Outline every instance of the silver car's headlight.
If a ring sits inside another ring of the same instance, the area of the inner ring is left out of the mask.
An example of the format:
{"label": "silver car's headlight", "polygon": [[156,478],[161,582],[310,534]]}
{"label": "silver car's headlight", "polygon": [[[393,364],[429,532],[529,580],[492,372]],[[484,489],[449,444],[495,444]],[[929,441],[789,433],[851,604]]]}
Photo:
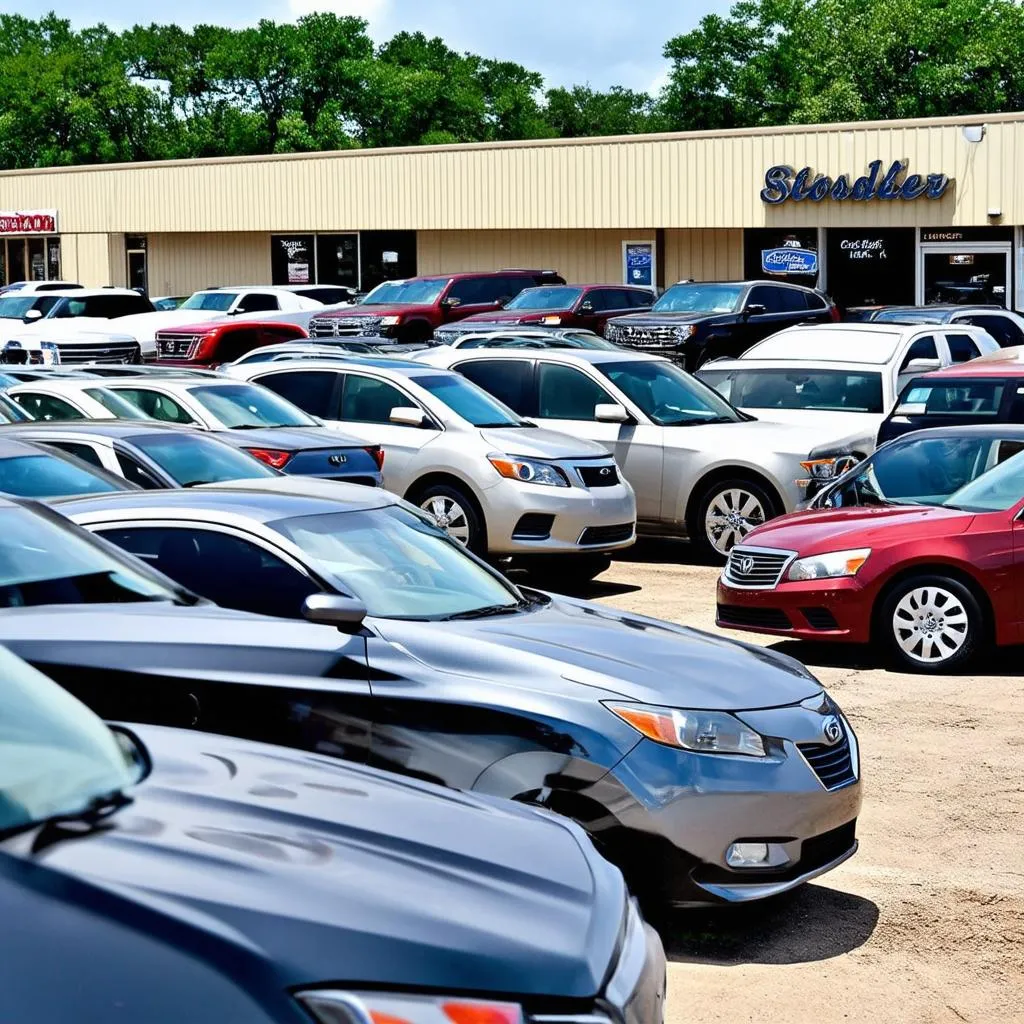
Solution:
{"label": "silver car's headlight", "polygon": [[604,702],[607,708],[643,735],[656,742],[694,752],[717,754],[734,754],[757,757],[767,757],[763,737],[733,715],[723,712],[679,709],[632,703]]}
{"label": "silver car's headlight", "polygon": [[569,482],[565,474],[557,467],[544,462],[522,458],[517,456],[494,453],[488,455],[488,460],[501,476],[522,482],[559,487],[569,487]]}
{"label": "silver car's headlight", "polygon": [[523,1011],[519,1004],[471,998],[414,995],[388,992],[360,992],[327,989],[299,992],[297,998],[319,1024],[523,1024]]}
{"label": "silver car's headlight", "polygon": [[871,549],[865,548],[831,552],[799,559],[793,562],[787,574],[787,580],[796,582],[820,579],[850,577],[856,576],[871,554]]}

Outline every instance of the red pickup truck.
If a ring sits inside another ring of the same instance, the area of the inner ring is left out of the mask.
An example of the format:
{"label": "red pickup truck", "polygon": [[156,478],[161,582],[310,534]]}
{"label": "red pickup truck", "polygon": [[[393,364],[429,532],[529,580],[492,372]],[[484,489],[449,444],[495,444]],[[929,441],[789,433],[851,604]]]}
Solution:
{"label": "red pickup truck", "polygon": [[299,325],[277,322],[225,320],[168,328],[156,331],[157,364],[184,366],[213,366],[233,361],[255,348],[308,337],[307,331]]}

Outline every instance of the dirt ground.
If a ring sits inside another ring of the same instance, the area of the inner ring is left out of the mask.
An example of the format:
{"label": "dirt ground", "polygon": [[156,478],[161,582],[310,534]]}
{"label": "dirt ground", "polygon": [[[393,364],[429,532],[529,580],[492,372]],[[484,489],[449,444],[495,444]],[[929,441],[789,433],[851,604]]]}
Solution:
{"label": "dirt ground", "polygon": [[[670,959],[667,1024],[740,1024],[774,1019],[790,1024],[820,1024],[833,1021],[938,1022],[1024,1021],[1024,652],[1002,653],[984,675],[933,678],[885,672],[869,650],[789,643],[777,645],[811,667],[847,713],[861,741],[865,795],[859,826],[860,851],[851,861],[798,892],[768,905],[732,911],[679,914],[664,936]],[[585,594],[615,606],[714,631],[715,568],[695,564],[684,544],[645,544],[612,566]]]}

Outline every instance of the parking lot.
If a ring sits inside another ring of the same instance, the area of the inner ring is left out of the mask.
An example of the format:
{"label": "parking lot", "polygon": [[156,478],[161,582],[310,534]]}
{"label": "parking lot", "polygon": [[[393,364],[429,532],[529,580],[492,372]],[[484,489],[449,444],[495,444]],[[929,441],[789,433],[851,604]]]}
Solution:
{"label": "parking lot", "polygon": [[[664,934],[670,958],[668,1021],[741,1022],[777,1017],[793,1024],[845,1019],[908,1022],[1024,1020],[1024,743],[1019,724],[1024,691],[1019,651],[1006,652],[983,675],[930,677],[895,674],[879,668],[870,651],[783,644],[779,648],[804,660],[840,702],[858,732],[864,754],[865,801],[859,828],[860,850],[848,863],[792,896],[770,904],[723,913],[680,914]],[[693,563],[687,545],[642,543],[586,590],[586,595],[614,606],[714,631],[714,587],[718,569]]]}

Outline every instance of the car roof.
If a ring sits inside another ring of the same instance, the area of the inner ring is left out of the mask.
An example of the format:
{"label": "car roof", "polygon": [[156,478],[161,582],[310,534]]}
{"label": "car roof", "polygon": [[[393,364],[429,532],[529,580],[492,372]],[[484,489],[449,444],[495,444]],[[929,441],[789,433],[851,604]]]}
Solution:
{"label": "car roof", "polygon": [[113,287],[105,287],[103,288],[70,288],[38,293],[40,297],[61,296],[69,296],[77,298],[114,295],[119,296],[133,296],[137,298],[142,297],[139,292],[132,289]]}
{"label": "car roof", "polygon": [[985,360],[979,359],[946,367],[921,376],[929,378],[961,378],[965,377],[1018,378],[1024,378],[1024,364],[1013,359],[997,360],[999,359]]}
{"label": "car roof", "polygon": [[231,331],[241,329],[285,329],[289,331],[303,331],[303,333],[294,335],[295,340],[306,340],[306,336],[301,325],[293,324],[286,321],[260,320],[241,320],[228,318],[200,321],[190,324],[178,324],[158,329],[156,336],[179,333],[211,333],[215,331]]}
{"label": "car roof", "polygon": [[14,431],[29,433],[89,436],[129,440],[134,437],[166,433],[183,433],[210,436],[211,432],[186,424],[173,424],[155,420],[72,420],[68,421],[31,421],[0,425],[0,437]]}
{"label": "car roof", "polygon": [[[872,322],[865,323],[847,323],[794,326],[783,330],[759,342],[747,351],[739,361],[748,363],[757,360],[773,360],[884,365],[896,355],[897,346],[909,334],[927,330],[928,325],[909,325]],[[840,351],[825,348],[823,338],[827,338],[830,346],[842,347]],[[980,329],[967,327],[963,330],[969,333]]]}
{"label": "car roof", "polygon": [[909,439],[918,439],[925,437],[1003,438],[1024,440],[1024,424],[997,423],[993,424],[933,427],[915,430],[898,436],[884,447],[894,446]]}
{"label": "car roof", "polygon": [[112,495],[100,494],[69,498],[53,502],[58,511],[68,516],[106,510],[125,511],[166,510],[172,513],[194,512],[203,517],[216,514],[241,515],[261,523],[296,517],[383,508],[397,503],[396,496],[382,489],[328,480],[301,480],[285,477],[260,479],[259,487],[249,481],[239,481],[237,486],[203,485],[192,488],[114,492],[114,500],[106,501]]}
{"label": "car roof", "polygon": [[685,279],[673,283],[669,288],[678,285],[712,286],[723,285],[738,287],[750,287],[764,285],[776,287],[793,288],[808,292],[814,292],[818,294],[815,289],[789,282],[763,279],[753,280],[730,280],[708,281],[697,281],[689,279]]}
{"label": "car roof", "polygon": [[[325,354],[323,358],[305,358],[292,360],[256,361],[240,364],[243,368],[247,366],[273,368],[275,372],[293,367],[308,370],[326,369],[337,370],[346,366],[357,368],[376,368],[400,371],[416,371],[420,373],[427,371],[440,372],[435,368],[431,368],[426,363],[386,356],[368,356],[352,353],[338,352],[337,355]],[[224,379],[242,382],[240,377],[225,377]]]}
{"label": "car roof", "polygon": [[[0,436],[0,460],[3,459],[34,454],[51,454],[28,441],[7,437]],[[4,428],[0,427],[1,436]]]}
{"label": "car roof", "polygon": [[[104,378],[96,376],[94,377],[64,377],[23,381],[7,389],[8,394],[17,394],[39,390],[44,387],[56,389],[58,394],[64,392],[77,394],[85,390],[96,390],[105,388],[110,380],[115,380],[119,378]],[[136,380],[136,378],[123,378],[125,379]]]}
{"label": "car roof", "polygon": [[620,349],[528,348],[478,348],[467,350],[460,348],[452,348],[452,352],[458,354],[460,362],[464,359],[535,359],[539,358],[559,360],[584,362],[592,364],[630,362],[669,362],[665,357],[643,352]]}

